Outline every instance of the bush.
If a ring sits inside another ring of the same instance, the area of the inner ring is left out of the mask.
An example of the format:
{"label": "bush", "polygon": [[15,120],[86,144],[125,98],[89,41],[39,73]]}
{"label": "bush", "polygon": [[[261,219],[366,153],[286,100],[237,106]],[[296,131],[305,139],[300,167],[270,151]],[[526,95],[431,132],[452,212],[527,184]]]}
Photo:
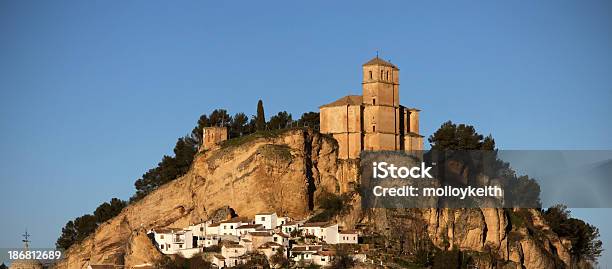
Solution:
{"label": "bush", "polygon": [[341,195],[337,195],[328,191],[324,190],[319,196],[318,201],[319,206],[323,211],[313,217],[308,221],[313,222],[322,222],[329,221],[336,216],[340,215],[341,216],[347,213],[351,209],[350,202],[352,198],[352,193],[346,193]]}

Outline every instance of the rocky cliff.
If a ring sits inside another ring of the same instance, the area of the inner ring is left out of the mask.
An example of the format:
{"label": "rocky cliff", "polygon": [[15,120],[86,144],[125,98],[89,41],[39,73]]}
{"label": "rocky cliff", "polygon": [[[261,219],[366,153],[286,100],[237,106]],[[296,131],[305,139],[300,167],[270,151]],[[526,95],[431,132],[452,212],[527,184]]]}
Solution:
{"label": "rocky cliff", "polygon": [[140,264],[153,263],[162,255],[143,237],[146,230],[163,227],[183,227],[212,218],[224,218],[228,213],[251,218],[258,212],[273,211],[297,218],[306,218],[315,206],[316,195],[324,189],[333,192],[346,191],[357,178],[356,164],[337,160],[337,145],[334,139],[308,130],[297,129],[275,134],[258,134],[227,141],[220,148],[199,152],[196,156],[189,173],[161,187],[141,200],[128,206],[118,216],[103,224],[89,237],[69,249],[64,260],[56,268],[84,268],[89,264],[123,264],[128,268]]}
{"label": "rocky cliff", "polygon": [[[307,217],[317,208],[317,195],[323,191],[342,193],[353,190],[358,181],[358,163],[354,161],[345,161],[337,159],[337,145],[334,139],[309,130],[295,129],[276,134],[258,134],[226,141],[218,148],[200,152],[196,156],[189,173],[163,186],[139,201],[128,206],[116,217],[103,224],[90,236],[80,243],[73,246],[66,252],[66,257],[56,268],[86,268],[88,264],[116,264],[131,268],[138,265],[156,263],[162,256],[146,236],[146,230],[165,227],[183,227],[209,219],[222,219],[231,213],[250,218],[260,211],[272,211],[299,219]],[[494,268],[503,265],[509,268],[549,268],[562,267],[571,263],[567,246],[539,220],[539,212],[530,210],[530,225],[542,231],[536,235],[526,228],[513,223],[511,213],[501,209],[450,209],[402,210],[380,209],[362,211],[359,206],[359,197],[355,197],[352,211],[338,219],[341,225],[351,228],[357,223],[370,227],[372,231],[383,236],[387,248],[399,248],[399,252],[405,254],[416,249],[424,237],[440,249],[449,249],[453,246],[473,253],[481,268]]]}

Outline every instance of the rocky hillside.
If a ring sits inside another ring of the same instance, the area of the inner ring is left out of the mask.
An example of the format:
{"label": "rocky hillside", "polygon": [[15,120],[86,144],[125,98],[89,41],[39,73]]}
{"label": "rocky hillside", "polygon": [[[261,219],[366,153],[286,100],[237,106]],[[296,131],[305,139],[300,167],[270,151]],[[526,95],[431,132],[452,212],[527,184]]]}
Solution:
{"label": "rocky hillside", "polygon": [[[257,134],[227,141],[218,148],[198,153],[188,173],[153,192],[141,200],[128,206],[116,217],[103,224],[91,236],[67,250],[66,257],[56,268],[85,268],[89,264],[118,264],[130,268],[136,265],[156,262],[161,256],[146,236],[145,231],[155,228],[170,227],[183,227],[209,219],[223,219],[232,213],[249,218],[262,211],[273,211],[299,219],[307,217],[317,208],[317,195],[324,190],[337,193],[351,192],[358,181],[358,162],[337,160],[337,145],[334,139],[309,130],[295,129],[276,134],[261,135]],[[358,223],[371,233],[379,235],[386,253],[410,254],[418,250],[419,242],[429,241],[439,249],[449,249],[453,247],[472,252],[480,268],[557,268],[566,266],[572,263],[566,244],[547,228],[541,220],[538,211],[529,211],[528,218],[520,217],[529,224],[518,225],[512,212],[500,209],[449,209],[403,210],[381,209],[362,211],[359,206],[359,198],[355,197],[352,211],[338,219],[341,225],[351,229]]]}
{"label": "rocky hillside", "polygon": [[316,195],[324,189],[333,192],[343,192],[356,180],[358,171],[355,163],[337,161],[337,145],[335,140],[311,131],[298,129],[285,131],[279,134],[253,135],[227,141],[220,148],[201,152],[197,154],[190,170],[186,175],[165,185],[134,204],[129,205],[118,216],[103,224],[90,236],[82,242],[71,247],[66,254],[66,259],[56,268],[84,268],[89,264],[125,264],[126,268],[136,265],[156,261],[160,256],[151,243],[142,239],[146,230],[164,227],[183,227],[212,218],[225,218],[230,213],[252,218],[257,212],[274,211],[296,218],[306,218],[315,206]]}

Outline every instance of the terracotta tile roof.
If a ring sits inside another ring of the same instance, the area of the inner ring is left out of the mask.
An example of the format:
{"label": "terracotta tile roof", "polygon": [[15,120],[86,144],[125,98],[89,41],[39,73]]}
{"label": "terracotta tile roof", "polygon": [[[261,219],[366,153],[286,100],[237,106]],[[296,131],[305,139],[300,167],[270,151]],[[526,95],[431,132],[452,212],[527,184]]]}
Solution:
{"label": "terracotta tile roof", "polygon": [[375,57],[364,64],[362,65],[364,66],[375,65],[391,67],[395,69],[399,69],[395,65],[382,59],[377,56]]}
{"label": "terracotta tile roof", "polygon": [[244,225],[240,226],[237,228],[235,229],[256,229],[264,226],[260,224],[247,224],[249,225]]}
{"label": "terracotta tile roof", "polygon": [[229,248],[244,248],[244,246],[236,244],[227,244],[229,245],[225,245],[224,247]]}
{"label": "terracotta tile roof", "polygon": [[330,224],[326,222],[312,222],[310,223],[306,223],[301,227],[325,227],[323,226]]}
{"label": "terracotta tile roof", "polygon": [[307,245],[303,245],[301,246],[297,246],[293,247],[291,251],[294,252],[313,252],[322,250],[322,246],[318,245],[313,245],[305,246]]}
{"label": "terracotta tile roof", "polygon": [[322,251],[317,251],[317,253],[315,254],[322,256],[334,256],[335,254],[335,253],[331,251],[327,251],[321,250]]}
{"label": "terracotta tile roof", "polygon": [[267,242],[263,244],[259,247],[257,248],[262,249],[274,247],[281,247],[283,246],[279,244],[274,242]]}
{"label": "terracotta tile roof", "polygon": [[361,105],[362,103],[362,96],[360,95],[347,95],[331,103],[320,106],[320,108],[327,107],[345,106],[350,105]]}
{"label": "terracotta tile roof", "polygon": [[220,260],[225,260],[225,257],[219,254],[216,254],[213,256]]}
{"label": "terracotta tile roof", "polygon": [[282,232],[279,232],[275,233],[275,234],[285,238],[289,238],[290,236]]}
{"label": "terracotta tile roof", "polygon": [[221,223],[215,223],[208,225],[208,227],[216,227],[220,226]]}
{"label": "terracotta tile roof", "polygon": [[252,236],[260,237],[267,236],[271,236],[273,235],[269,232],[265,231],[257,231],[253,232],[250,232],[248,233]]}
{"label": "terracotta tile roof", "polygon": [[153,229],[153,232],[160,234],[164,234],[177,233],[183,232],[184,230],[180,228],[156,228],[158,229]]}
{"label": "terracotta tile roof", "polygon": [[357,231],[353,230],[346,230],[342,231],[339,231],[340,234],[357,234]]}
{"label": "terracotta tile roof", "polygon": [[236,217],[224,221],[218,222],[222,224],[229,223],[240,223],[238,222],[246,223],[250,223],[250,220],[246,219],[248,218],[240,217]]}

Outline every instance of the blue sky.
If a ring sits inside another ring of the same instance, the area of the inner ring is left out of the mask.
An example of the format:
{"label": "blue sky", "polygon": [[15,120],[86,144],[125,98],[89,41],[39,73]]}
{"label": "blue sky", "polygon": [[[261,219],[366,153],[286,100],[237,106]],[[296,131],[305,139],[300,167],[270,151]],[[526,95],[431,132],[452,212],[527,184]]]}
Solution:
{"label": "blue sky", "polygon": [[[99,204],[113,197],[128,198],[133,192],[133,181],[171,151],[177,137],[190,133],[199,115],[219,107],[254,115],[257,99],[262,98],[268,115],[285,109],[296,116],[347,94],[360,94],[360,65],[379,53],[400,67],[400,96],[402,104],[422,109],[421,129],[428,136],[445,120],[473,124],[480,132],[493,135],[501,149],[612,149],[610,116],[612,111],[612,1],[560,1],[409,1],[368,2],[310,1],[299,3],[283,1],[246,1],[242,3],[223,1],[0,1],[0,185],[1,227],[0,247],[18,247],[24,227],[30,229],[34,247],[52,246],[66,220],[92,211]],[[578,215],[600,226],[607,243],[612,244],[612,232],[609,227],[611,210],[574,210]],[[612,264],[612,257],[602,260]]]}

